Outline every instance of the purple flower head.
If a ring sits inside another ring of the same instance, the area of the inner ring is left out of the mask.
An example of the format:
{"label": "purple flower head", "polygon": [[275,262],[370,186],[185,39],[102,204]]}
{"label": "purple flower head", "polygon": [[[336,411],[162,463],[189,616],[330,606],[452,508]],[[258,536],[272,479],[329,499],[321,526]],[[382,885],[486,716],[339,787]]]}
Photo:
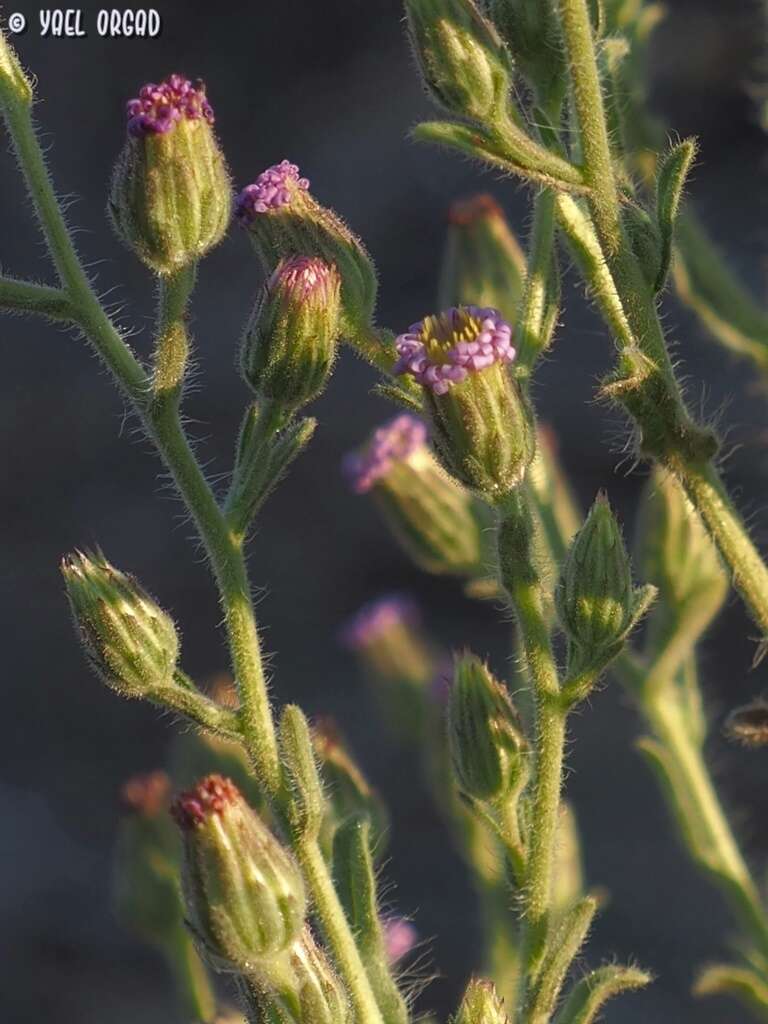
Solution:
{"label": "purple flower head", "polygon": [[159,84],[150,83],[142,87],[137,97],[127,102],[126,109],[128,120],[128,134],[137,138],[158,134],[167,134],[181,119],[204,120],[210,124],[215,120],[213,110],[207,99],[204,83],[200,80],[193,82],[177,74],[173,74]]}
{"label": "purple flower head", "polygon": [[418,942],[418,934],[415,928],[407,919],[395,916],[385,919],[383,923],[385,950],[389,962],[392,966],[409,953]]}
{"label": "purple flower head", "polygon": [[294,299],[301,301],[305,300],[312,294],[326,290],[337,281],[338,275],[333,267],[320,258],[301,255],[296,255],[282,259],[268,281],[267,288],[271,294],[279,291],[289,294]]}
{"label": "purple flower head", "polygon": [[370,490],[376,482],[387,474],[394,463],[404,461],[425,444],[427,436],[427,430],[425,424],[415,416],[405,413],[398,416],[375,431],[368,445],[362,451],[348,453],[342,463],[342,470],[355,493],[361,494]]}
{"label": "purple flower head", "polygon": [[247,227],[257,216],[290,204],[296,192],[309,190],[309,180],[299,176],[299,167],[285,159],[262,172],[254,182],[243,189],[238,196],[235,203],[235,215],[240,223]]}
{"label": "purple flower head", "polygon": [[365,605],[343,628],[340,635],[341,642],[347,647],[353,650],[360,650],[394,627],[415,626],[421,620],[418,609],[413,599],[401,594],[389,594]]}
{"label": "purple flower head", "polygon": [[396,348],[400,358],[395,368],[396,374],[410,374],[423,386],[430,389],[436,395],[443,395],[469,375],[483,370],[497,363],[508,363],[514,360],[516,351],[511,342],[512,329],[496,309],[471,306],[458,306],[412,325],[408,331],[396,338]]}

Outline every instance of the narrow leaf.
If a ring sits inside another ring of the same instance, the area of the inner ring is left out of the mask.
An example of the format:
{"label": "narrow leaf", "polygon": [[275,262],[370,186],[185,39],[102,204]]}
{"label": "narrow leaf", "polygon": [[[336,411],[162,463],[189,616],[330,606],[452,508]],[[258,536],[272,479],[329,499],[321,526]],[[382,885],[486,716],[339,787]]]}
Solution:
{"label": "narrow leaf", "polygon": [[622,993],[643,987],[652,981],[652,976],[646,972],[632,967],[616,965],[606,965],[589,973],[572,988],[565,1003],[555,1019],[555,1024],[592,1024],[607,1000]]}
{"label": "narrow leaf", "polygon": [[674,232],[684,186],[697,152],[697,145],[694,139],[688,139],[670,149],[660,163],[657,179],[656,206],[656,214],[661,241],[660,266],[655,286],[657,292],[662,290],[665,285],[671,261]]}
{"label": "narrow leaf", "polygon": [[768,1021],[768,982],[753,968],[727,964],[716,964],[705,969],[699,976],[692,990],[696,996],[728,995],[737,999],[762,1020]]}
{"label": "narrow leaf", "polygon": [[585,940],[597,908],[597,900],[592,896],[586,896],[573,905],[563,917],[560,925],[548,941],[548,949],[529,1006],[528,1019],[535,1021],[544,1021],[549,1019],[554,1009],[569,967]]}

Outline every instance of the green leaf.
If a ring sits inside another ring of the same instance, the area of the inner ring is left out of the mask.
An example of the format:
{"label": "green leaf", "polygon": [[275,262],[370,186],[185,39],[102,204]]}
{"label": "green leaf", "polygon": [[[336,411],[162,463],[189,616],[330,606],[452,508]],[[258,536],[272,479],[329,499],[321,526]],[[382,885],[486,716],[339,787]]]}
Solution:
{"label": "green leaf", "polygon": [[621,993],[643,987],[652,981],[652,976],[637,968],[618,965],[607,965],[591,972],[581,979],[571,990],[565,1003],[555,1019],[555,1024],[592,1024],[607,1000]]}
{"label": "green leaf", "polygon": [[563,917],[560,925],[548,940],[548,947],[533,994],[529,1004],[527,1019],[534,1021],[548,1021],[554,1009],[569,967],[585,940],[598,905],[595,896],[586,896],[573,905]]}
{"label": "green leaf", "polygon": [[694,139],[687,139],[672,148],[663,158],[660,163],[657,177],[656,196],[656,215],[661,241],[661,262],[655,286],[657,292],[664,288],[670,267],[675,226],[678,215],[683,190],[697,151],[697,145]]}
{"label": "green leaf", "polygon": [[386,946],[378,908],[375,868],[371,850],[370,823],[367,817],[358,817],[350,819],[339,827],[334,840],[333,855],[336,888],[352,929],[372,988],[386,1024],[408,1024],[408,1012],[406,1004],[392,976],[386,950]]}
{"label": "green leaf", "polygon": [[755,970],[750,967],[726,964],[714,964],[705,969],[696,980],[693,991],[696,996],[728,995],[737,999],[757,1015],[760,1020],[768,1021],[768,981]]}
{"label": "green leaf", "polygon": [[465,154],[533,182],[541,183],[566,191],[584,194],[589,192],[580,169],[536,143],[517,126],[511,123],[492,133],[479,126],[448,122],[436,121],[423,123],[413,128],[412,135],[418,141],[432,143],[457,149]]}

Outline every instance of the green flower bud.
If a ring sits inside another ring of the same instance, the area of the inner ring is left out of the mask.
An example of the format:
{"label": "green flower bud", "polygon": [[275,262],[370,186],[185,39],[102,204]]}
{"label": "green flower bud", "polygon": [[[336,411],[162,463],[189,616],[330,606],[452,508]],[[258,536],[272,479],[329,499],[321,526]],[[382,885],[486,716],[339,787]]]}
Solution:
{"label": "green flower bud", "polygon": [[457,575],[476,579],[487,575],[491,557],[487,542],[490,535],[488,516],[482,504],[444,472],[431,455],[426,443],[427,433],[424,422],[405,412],[376,430],[365,448],[347,455],[342,467],[354,491],[359,494],[370,492],[394,536],[418,566],[430,573]]}
{"label": "green flower bud", "polygon": [[298,167],[285,160],[261,173],[256,180],[241,191],[236,200],[235,215],[239,222],[247,231],[268,276],[273,274],[282,259],[293,256],[317,257],[335,268],[341,279],[341,336],[354,343],[360,333],[370,333],[377,288],[375,269],[368,254],[360,241],[334,212],[321,206],[310,194],[308,180],[299,176]]}
{"label": "green flower bud", "polygon": [[509,1019],[505,1011],[503,1001],[498,995],[494,986],[490,981],[479,979],[472,979],[467,988],[457,1015],[454,1020],[454,1024],[509,1024]]}
{"label": "green flower bud", "polygon": [[473,654],[466,652],[456,656],[454,664],[454,679],[449,698],[448,711],[448,733],[450,750],[455,773],[460,788],[470,796],[483,801],[506,799],[519,790],[526,777],[526,743],[520,718],[505,688],[498,682],[484,663]]}
{"label": "green flower bud", "polygon": [[496,502],[521,481],[535,454],[535,432],[532,410],[522,390],[506,369],[516,354],[511,342],[512,329],[495,309],[463,305],[426,318],[397,338],[396,347],[400,358],[394,372],[412,376],[423,388],[425,407],[431,421],[433,445],[442,464],[458,480],[489,502]]}
{"label": "green flower bud", "polygon": [[253,969],[258,963],[277,958],[291,947],[302,931],[306,909],[304,890],[301,874],[293,859],[244,800],[232,782],[222,776],[210,775],[179,797],[173,805],[173,815],[182,832],[184,841],[184,891],[190,924],[214,966],[242,972]]}
{"label": "green flower bud", "polygon": [[661,602],[673,610],[678,610],[700,594],[709,593],[713,600],[713,614],[721,607],[728,593],[728,580],[716,549],[695,510],[679,484],[671,474],[657,468],[650,478],[644,495],[638,541],[638,556],[643,575],[658,588]]}
{"label": "green flower bud", "polygon": [[121,821],[116,853],[115,888],[115,902],[117,913],[122,922],[146,941],[162,946],[174,940],[183,924],[183,906],[180,887],[181,845],[167,813],[170,802],[170,779],[160,771],[128,780],[122,791],[123,802],[128,812]]}
{"label": "green flower bud", "polygon": [[489,0],[489,13],[509,48],[514,63],[533,91],[537,103],[554,122],[557,118],[566,92],[568,77],[565,53],[554,5],[548,0]]}
{"label": "green flower bud", "polygon": [[291,795],[288,818],[293,833],[296,837],[317,839],[326,813],[326,802],[318,769],[308,722],[300,708],[295,705],[289,705],[284,709],[280,723],[280,745],[285,764],[286,776]]}
{"label": "green flower bud", "polygon": [[556,595],[557,608],[561,626],[571,642],[580,669],[605,663],[618,653],[629,631],[650,602],[655,588],[633,588],[630,563],[619,526],[604,494],[600,491],[582,527],[575,537],[568,551]]}
{"label": "green flower bud", "polygon": [[225,161],[212,130],[213,113],[201,82],[192,83],[178,75],[172,75],[159,85],[150,84],[141,89],[138,97],[128,103],[128,138],[114,172],[109,207],[117,233],[150,269],[161,275],[169,275],[197,261],[221,240],[229,224],[232,202],[231,184]]}
{"label": "green flower bud", "polygon": [[308,928],[305,928],[300,941],[294,947],[290,961],[296,977],[299,996],[300,1014],[298,1019],[309,1024],[343,1024],[350,1020],[350,1010],[344,987],[329,962],[324,950],[315,941]]}
{"label": "green flower bud", "polygon": [[508,52],[491,21],[485,18],[473,0],[404,0],[410,40],[425,83],[436,102],[452,114],[482,122],[493,121],[506,112],[511,82],[511,64]]}
{"label": "green flower bud", "polygon": [[270,278],[247,327],[241,353],[242,372],[246,381],[260,397],[274,401],[295,410],[316,398],[323,390],[331,374],[340,332],[340,280],[335,268],[317,257],[295,256],[282,260]]}
{"label": "green flower bud", "polygon": [[525,256],[517,239],[511,231],[502,209],[493,197],[486,194],[453,203],[450,209],[448,232],[440,280],[438,303],[440,308],[470,304],[497,309],[508,322],[513,323],[521,297],[526,270]]}
{"label": "green flower bud", "polygon": [[179,644],[174,622],[141,587],[135,579],[117,570],[100,554],[88,555],[77,552],[64,558],[61,567],[72,612],[87,655],[95,670],[111,688],[128,697],[145,697],[173,684]]}

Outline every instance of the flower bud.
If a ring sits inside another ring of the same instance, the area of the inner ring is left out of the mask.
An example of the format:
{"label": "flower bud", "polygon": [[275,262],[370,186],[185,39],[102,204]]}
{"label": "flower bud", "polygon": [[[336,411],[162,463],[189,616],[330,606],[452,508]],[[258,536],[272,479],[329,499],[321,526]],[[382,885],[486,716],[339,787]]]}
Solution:
{"label": "flower bud", "polygon": [[185,847],[184,892],[191,926],[214,965],[237,971],[251,970],[257,962],[275,958],[289,949],[302,932],[306,908],[303,883],[299,869],[289,854],[244,800],[232,782],[219,775],[210,775],[176,799],[172,809],[174,817],[182,832]]}
{"label": "flower bud", "polygon": [[300,941],[296,943],[292,951],[291,964],[295,975],[298,990],[300,1011],[298,1019],[309,1024],[345,1024],[350,1018],[350,1009],[343,985],[333,969],[322,947],[317,944],[308,928],[305,928]]}
{"label": "flower bud", "polygon": [[484,663],[473,654],[466,652],[456,656],[454,664],[454,680],[448,707],[448,737],[453,766],[460,789],[473,798],[484,801],[507,799],[519,789],[526,776],[526,743],[520,718],[505,688],[498,682]]}
{"label": "flower bud", "polygon": [[87,655],[95,670],[109,686],[127,697],[149,696],[172,684],[178,655],[178,638],[173,621],[154,601],[134,578],[117,570],[101,554],[87,555],[78,552],[63,559],[61,567],[72,612]]}
{"label": "flower bud", "polygon": [[644,496],[639,534],[638,553],[644,577],[658,587],[661,601],[672,610],[678,610],[689,601],[705,591],[713,595],[717,611],[728,594],[728,581],[718,554],[698,515],[679,484],[672,475],[662,470],[656,470],[650,479]]}
{"label": "flower bud", "polygon": [[435,655],[419,627],[420,617],[417,607],[411,600],[400,595],[387,595],[363,607],[342,629],[340,637],[343,644],[358,655],[365,673],[376,684],[374,693],[391,728],[404,739],[413,740],[420,737],[427,705],[428,691],[435,672]]}
{"label": "flower bud", "polygon": [[490,981],[479,979],[473,979],[467,988],[454,1024],[509,1024],[509,1019],[505,1011],[502,999],[498,995],[494,986]]}
{"label": "flower bud", "polygon": [[319,258],[336,269],[341,279],[341,332],[343,337],[353,341],[356,335],[370,326],[373,315],[377,286],[375,270],[368,254],[360,241],[334,212],[321,206],[310,194],[308,180],[300,176],[297,165],[285,160],[261,173],[256,180],[241,191],[235,202],[235,215],[241,225],[246,229],[267,274],[273,274],[282,259],[297,255]]}
{"label": "flower bud", "polygon": [[114,173],[109,207],[117,233],[150,269],[161,275],[171,274],[197,261],[221,240],[229,224],[232,202],[231,185],[225,161],[212,130],[214,116],[202,82],[193,83],[175,73],[158,85],[149,83],[127,104],[128,136]]}
{"label": "flower bud", "polygon": [[489,14],[509,48],[513,62],[527,82],[534,94],[537,103],[553,121],[557,121],[561,105],[564,98],[568,79],[565,53],[554,4],[540,0],[489,0]]}
{"label": "flower bud", "polygon": [[498,500],[520,482],[535,453],[535,435],[532,413],[523,392],[507,371],[507,365],[514,360],[516,352],[511,343],[511,328],[495,309],[461,305],[412,325],[396,342],[399,360],[394,372],[413,376],[423,389],[426,409],[430,417],[435,450],[445,468],[462,483],[490,502]]}
{"label": "flower bud", "polygon": [[331,374],[340,332],[340,280],[336,269],[319,258],[298,255],[283,259],[271,276],[246,330],[241,355],[242,372],[246,381],[260,397],[276,401],[289,408],[296,409],[316,398],[323,390]]}
{"label": "flower bud", "polygon": [[651,599],[647,588],[633,589],[630,562],[618,523],[603,492],[600,491],[582,527],[576,535],[568,550],[556,596],[557,609],[561,625],[572,644],[581,669],[614,657],[638,616],[640,603],[643,611]]}
{"label": "flower bud", "polygon": [[518,241],[511,231],[501,208],[492,196],[485,194],[454,202],[449,211],[449,226],[441,274],[438,301],[440,308],[470,304],[497,309],[508,322],[513,323],[521,297],[526,270],[525,256]]}
{"label": "flower bud", "polygon": [[410,40],[426,86],[437,103],[456,116],[481,122],[494,121],[505,114],[511,85],[511,64],[508,52],[492,22],[485,18],[473,0],[406,0],[405,7]]}
{"label": "flower bud", "polygon": [[418,566],[431,573],[452,574],[474,578],[485,575],[489,559],[484,543],[488,525],[481,504],[437,465],[426,444],[426,426],[421,420],[404,412],[375,432],[365,449],[348,454],[343,463],[343,469],[354,491],[359,494],[370,492],[394,536]]}
{"label": "flower bud", "polygon": [[729,714],[724,726],[725,735],[730,739],[748,747],[763,747],[768,745],[768,701],[762,698],[758,698],[750,703],[735,709]]}
{"label": "flower bud", "polygon": [[127,812],[121,822],[116,852],[115,895],[116,910],[121,921],[147,941],[163,946],[174,940],[183,924],[183,909],[180,886],[181,847],[167,813],[170,802],[170,781],[165,773],[159,771],[130,779],[123,788],[122,799]]}

